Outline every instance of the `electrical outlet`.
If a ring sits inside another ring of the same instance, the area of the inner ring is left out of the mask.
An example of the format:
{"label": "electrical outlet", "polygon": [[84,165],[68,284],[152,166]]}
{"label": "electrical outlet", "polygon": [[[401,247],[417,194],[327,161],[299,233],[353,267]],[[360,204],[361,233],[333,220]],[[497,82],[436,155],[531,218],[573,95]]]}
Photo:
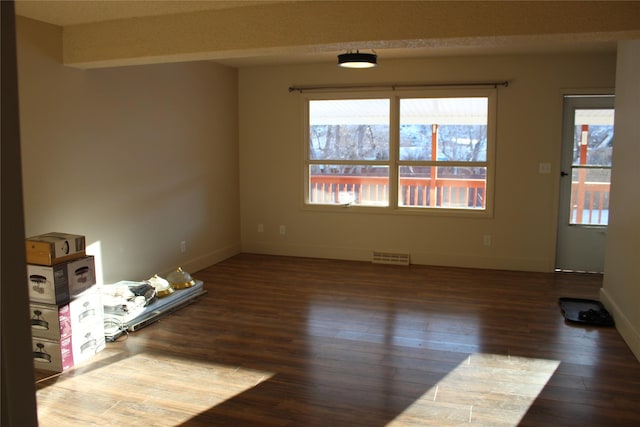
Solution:
{"label": "electrical outlet", "polygon": [[483,242],[484,246],[491,246],[491,235],[484,235],[483,238]]}
{"label": "electrical outlet", "polygon": [[264,225],[262,224],[258,224],[258,228],[257,229],[259,233],[263,233],[264,231]]}
{"label": "electrical outlet", "polygon": [[280,225],[279,230],[279,231],[281,235],[285,235],[286,233],[286,229],[285,225]]}
{"label": "electrical outlet", "polygon": [[181,241],[180,244],[180,249],[182,253],[185,253],[187,249],[186,242],[187,241]]}

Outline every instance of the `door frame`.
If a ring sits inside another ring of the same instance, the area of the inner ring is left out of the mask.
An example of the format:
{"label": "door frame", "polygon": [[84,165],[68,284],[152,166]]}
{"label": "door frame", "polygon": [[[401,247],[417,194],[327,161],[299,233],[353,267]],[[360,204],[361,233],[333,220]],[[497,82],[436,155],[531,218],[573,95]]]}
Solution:
{"label": "door frame", "polygon": [[[562,130],[559,183],[556,232],[556,253],[554,261],[554,271],[582,271],[600,273],[604,272],[604,254],[606,243],[607,226],[599,225],[570,225],[568,220],[570,213],[571,187],[575,124],[575,109],[615,109],[615,91],[611,89],[596,93],[587,93],[583,94],[569,93],[563,94],[562,103]],[[567,250],[580,251],[587,243],[596,245],[599,261],[592,260],[584,265],[578,265],[567,259]]]}

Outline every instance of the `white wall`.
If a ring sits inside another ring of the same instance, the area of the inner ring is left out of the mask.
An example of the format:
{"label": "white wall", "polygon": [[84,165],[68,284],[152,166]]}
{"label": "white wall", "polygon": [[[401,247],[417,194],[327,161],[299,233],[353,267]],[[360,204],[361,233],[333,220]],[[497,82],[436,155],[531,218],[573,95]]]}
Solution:
{"label": "white wall", "polygon": [[[83,71],[60,65],[61,28],[20,17],[17,22],[19,83],[25,218],[26,236],[56,231],[86,235],[92,253],[99,253],[105,282],[145,279],[156,273],[163,275],[179,266],[192,272],[239,252],[240,248],[237,119],[237,73],[235,69],[208,62],[139,66]],[[187,253],[181,253],[180,243],[187,241]]]}
{"label": "white wall", "polygon": [[637,162],[640,156],[640,40],[620,42],[618,48],[616,88],[615,147],[613,157],[611,200],[611,215],[608,230],[605,266],[604,286],[601,292],[601,298],[607,308],[613,313],[617,328],[636,356],[640,361],[640,188]]}
{"label": "white wall", "polygon": [[[242,250],[250,252],[363,260],[369,260],[373,250],[393,250],[409,252],[413,263],[537,271],[552,271],[554,266],[563,94],[615,87],[615,54],[602,54],[481,56],[406,60],[381,60],[378,68],[367,70],[344,70],[330,64],[244,68],[240,69],[240,161],[242,229]],[[369,83],[501,81],[510,80],[510,87],[498,89],[497,163],[494,218],[474,219],[357,213],[345,210],[338,213],[322,213],[302,209],[303,187],[303,120],[301,95],[287,91],[290,86]],[[552,174],[539,174],[539,162],[551,162]],[[492,246],[483,246],[482,237],[485,233],[492,235]],[[287,231],[284,237],[278,233],[278,225],[286,225]],[[265,232],[257,233],[257,224],[264,224]]]}

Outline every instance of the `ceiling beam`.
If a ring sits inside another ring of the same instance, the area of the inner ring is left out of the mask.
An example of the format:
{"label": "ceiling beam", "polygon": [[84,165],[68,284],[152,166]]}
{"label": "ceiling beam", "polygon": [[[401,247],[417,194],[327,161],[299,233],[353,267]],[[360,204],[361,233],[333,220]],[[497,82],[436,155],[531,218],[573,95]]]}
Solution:
{"label": "ceiling beam", "polygon": [[640,2],[626,1],[509,1],[505,2],[495,1],[298,1],[260,4],[246,7],[124,19],[64,26],[62,33],[63,64],[81,68],[90,68],[152,63],[222,59],[281,54],[288,52],[321,52],[351,49],[390,49],[445,45],[454,39],[459,44],[471,40],[488,40],[535,37],[577,37],[586,40],[614,40],[640,38]]}

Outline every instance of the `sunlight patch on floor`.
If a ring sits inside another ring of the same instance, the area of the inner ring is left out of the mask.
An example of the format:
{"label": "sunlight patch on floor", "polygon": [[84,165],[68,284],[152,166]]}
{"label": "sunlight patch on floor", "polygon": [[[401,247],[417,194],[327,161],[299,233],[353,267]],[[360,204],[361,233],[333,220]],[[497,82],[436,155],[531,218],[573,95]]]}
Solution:
{"label": "sunlight patch on floor", "polygon": [[491,354],[476,353],[471,355],[394,419],[388,426],[435,425],[458,425],[462,423],[470,423],[475,426],[510,427],[517,426],[560,364],[560,361]]}
{"label": "sunlight patch on floor", "polygon": [[[193,417],[245,391],[270,378],[274,373],[256,370],[152,353],[141,353],[98,368],[90,369],[68,377],[37,392],[37,399],[41,409],[38,413],[40,426],[59,426],[62,416],[67,417],[64,425],[68,425],[68,414],[72,412],[80,425],[104,424],[105,419],[96,419],[96,413],[108,413],[109,425],[136,425],[140,413],[154,413],[159,426],[176,426],[188,421]],[[157,374],[152,377],[141,375],[138,368],[145,364],[147,370],[151,367]]]}

